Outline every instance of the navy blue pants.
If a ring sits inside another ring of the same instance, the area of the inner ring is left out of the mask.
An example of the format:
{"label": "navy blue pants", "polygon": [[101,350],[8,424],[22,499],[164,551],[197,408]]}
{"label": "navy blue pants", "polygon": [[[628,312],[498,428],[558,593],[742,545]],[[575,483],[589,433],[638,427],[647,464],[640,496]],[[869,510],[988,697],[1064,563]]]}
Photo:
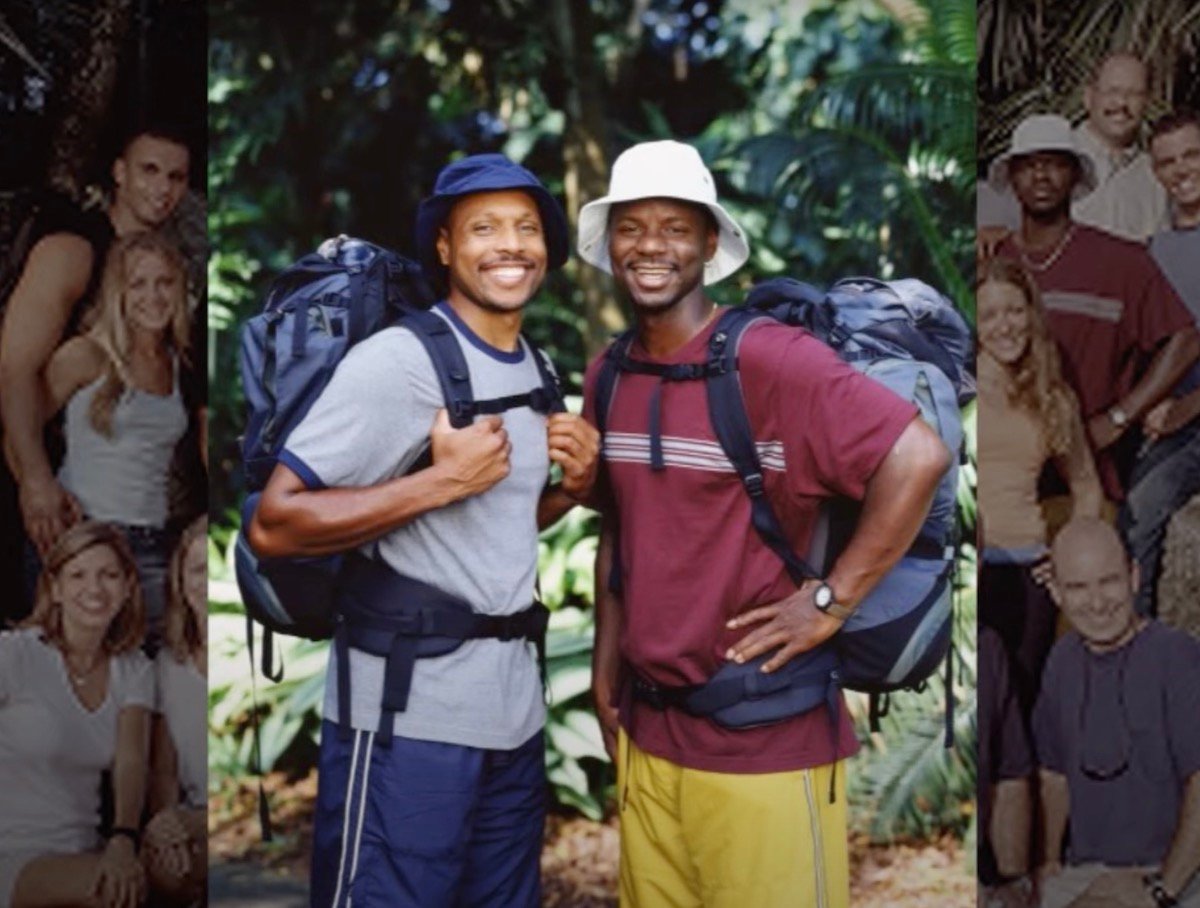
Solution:
{"label": "navy blue pants", "polygon": [[489,750],[395,737],[390,748],[376,745],[374,732],[356,731],[344,741],[336,725],[326,720],[322,729],[311,882],[311,906],[320,908],[474,908],[537,908],[541,901],[539,867],[546,803],[543,736],[540,732],[512,751]]}

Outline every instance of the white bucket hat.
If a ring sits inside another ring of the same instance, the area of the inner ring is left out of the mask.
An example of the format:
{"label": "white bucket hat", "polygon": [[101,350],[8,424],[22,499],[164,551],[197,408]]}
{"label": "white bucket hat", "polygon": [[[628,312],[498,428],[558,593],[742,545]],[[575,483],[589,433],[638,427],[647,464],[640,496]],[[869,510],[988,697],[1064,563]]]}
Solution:
{"label": "white bucket hat", "polygon": [[703,205],[711,211],[719,227],[717,251],[704,265],[704,285],[716,283],[739,269],[749,258],[749,248],[744,231],[717,201],[715,181],[697,151],[691,146],[671,140],[639,143],[623,152],[613,164],[608,195],[588,203],[580,210],[578,224],[578,252],[583,261],[612,274],[608,245],[609,210],[613,204],[650,198],[672,198]]}
{"label": "white bucket hat", "polygon": [[1091,192],[1097,185],[1096,169],[1092,157],[1076,144],[1070,124],[1065,118],[1055,115],[1033,115],[1022,120],[1013,132],[1009,150],[994,160],[989,169],[988,180],[993,189],[1003,193],[1011,190],[1009,163],[1012,157],[1046,151],[1060,151],[1074,155],[1080,166],[1080,178],[1073,189],[1072,198],[1077,199]]}

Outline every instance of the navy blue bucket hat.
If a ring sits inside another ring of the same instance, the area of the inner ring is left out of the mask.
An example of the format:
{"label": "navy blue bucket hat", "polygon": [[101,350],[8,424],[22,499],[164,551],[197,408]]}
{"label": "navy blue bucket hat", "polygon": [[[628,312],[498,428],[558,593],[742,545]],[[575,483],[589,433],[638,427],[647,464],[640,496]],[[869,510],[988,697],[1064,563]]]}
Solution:
{"label": "navy blue bucket hat", "polygon": [[565,213],[545,186],[530,171],[500,154],[490,153],[470,156],[451,163],[441,170],[436,180],[433,194],[419,204],[416,222],[416,250],[421,263],[428,274],[440,274],[444,268],[437,255],[436,242],[439,231],[456,201],[465,195],[492,191],[519,190],[527,192],[537,204],[542,222],[550,269],[559,268],[566,262],[569,246],[569,234]]}

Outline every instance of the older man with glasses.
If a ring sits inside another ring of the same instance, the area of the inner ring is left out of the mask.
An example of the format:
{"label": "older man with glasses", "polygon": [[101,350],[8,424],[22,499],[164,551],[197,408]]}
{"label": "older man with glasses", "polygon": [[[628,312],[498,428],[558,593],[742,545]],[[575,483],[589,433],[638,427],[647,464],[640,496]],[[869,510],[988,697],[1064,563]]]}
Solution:
{"label": "older man with glasses", "polygon": [[1112,527],[1098,519],[1074,519],[1057,535],[1052,548],[1055,598],[1074,628],[1057,642],[1048,660],[1032,723],[1040,769],[1044,823],[1044,853],[1040,870],[1044,908],[1200,907],[1200,682],[1200,641],[1137,614],[1132,606],[1139,575]]}

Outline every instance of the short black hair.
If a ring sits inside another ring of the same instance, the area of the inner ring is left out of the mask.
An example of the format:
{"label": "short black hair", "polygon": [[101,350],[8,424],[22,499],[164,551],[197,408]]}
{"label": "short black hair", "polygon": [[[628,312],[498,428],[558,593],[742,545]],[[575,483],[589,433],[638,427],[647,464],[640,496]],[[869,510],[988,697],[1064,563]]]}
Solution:
{"label": "short black hair", "polygon": [[1180,107],[1156,119],[1151,126],[1149,137],[1150,142],[1162,135],[1190,126],[1200,129],[1200,113],[1190,108]]}
{"label": "short black hair", "polygon": [[137,123],[130,127],[123,133],[114,159],[124,157],[133,143],[139,138],[148,137],[167,141],[187,149],[191,156],[192,146],[189,133],[182,123],[163,120],[161,121],[145,121]]}

